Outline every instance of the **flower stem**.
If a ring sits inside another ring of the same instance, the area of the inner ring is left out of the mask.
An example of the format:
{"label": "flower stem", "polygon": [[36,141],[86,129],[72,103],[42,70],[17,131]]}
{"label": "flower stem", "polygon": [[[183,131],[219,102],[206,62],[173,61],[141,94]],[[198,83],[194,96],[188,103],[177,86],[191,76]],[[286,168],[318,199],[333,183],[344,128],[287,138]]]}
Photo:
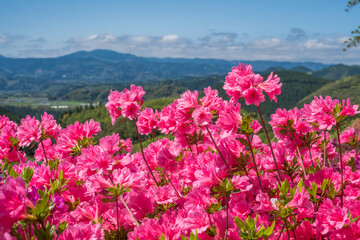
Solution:
{"label": "flower stem", "polygon": [[40,142],[43,149],[44,155],[46,162],[47,164],[48,162],[48,161],[45,149],[43,144],[43,140],[41,139],[40,138]]}
{"label": "flower stem", "polygon": [[224,236],[224,238],[222,239],[226,240],[228,232],[229,222],[229,218],[228,220],[229,216],[228,209],[229,208],[228,203],[228,197],[229,196],[225,195],[226,207],[226,230]]}
{"label": "flower stem", "polygon": [[339,128],[338,123],[336,124],[336,128],[338,139],[339,150],[340,160],[340,166],[341,182],[341,207],[343,207],[343,166],[342,155],[342,151],[340,139]]}
{"label": "flower stem", "polygon": [[118,235],[120,231],[119,220],[119,209],[118,202],[118,198],[117,194],[115,198],[116,200],[116,212],[117,226],[117,235]]}
{"label": "flower stem", "polygon": [[122,195],[120,195],[120,198],[122,202],[131,216],[136,225],[138,226],[140,225],[139,223],[134,216],[124,200]]}
{"label": "flower stem", "polygon": [[278,240],[280,239],[282,234],[285,227],[285,224],[284,224],[279,235],[277,239]]}
{"label": "flower stem", "polygon": [[292,133],[292,136],[294,140],[296,146],[297,152],[300,158],[302,167],[303,169],[303,171],[305,179],[307,179],[307,177],[304,164],[303,158],[300,151],[297,143],[296,138],[294,133]]}
{"label": "flower stem", "polygon": [[195,160],[194,154],[192,148],[188,139],[185,133],[184,132],[184,136],[185,138],[187,143],[192,155],[193,160]]}
{"label": "flower stem", "polygon": [[227,163],[221,152],[218,147],[210,131],[207,126],[206,124],[205,127],[207,131],[208,132],[210,137],[216,148],[219,154],[224,162],[226,166],[232,175],[232,171],[231,169]]}
{"label": "flower stem", "polygon": [[145,157],[143,149],[142,143],[138,129],[135,119],[133,120],[136,128],[137,133],[140,146],[142,155],[146,165],[154,181],[159,188],[159,185],[154,175],[151,170],[149,165]]}
{"label": "flower stem", "polygon": [[257,108],[262,124],[264,130],[266,135],[269,147],[270,147],[273,158],[278,175],[278,180],[280,183],[281,179],[281,176],[280,171],[278,167],[276,159],[271,143],[264,121],[259,107],[257,105]]}
{"label": "flower stem", "polygon": [[314,167],[315,169],[316,165],[314,166],[313,160],[312,156],[311,149],[312,148],[308,147],[310,159],[313,167]]}
{"label": "flower stem", "polygon": [[255,168],[259,183],[261,191],[263,190],[263,189],[260,177],[257,166],[254,153],[253,150],[252,143],[249,136],[247,134],[246,137],[250,147],[250,150],[254,164]]}
{"label": "flower stem", "polygon": [[285,224],[288,238],[288,240],[291,240],[288,227],[287,225],[286,218],[285,220]]}
{"label": "flower stem", "polygon": [[324,160],[323,166],[327,165],[326,164],[326,148],[327,144],[326,143],[326,131],[322,132],[324,133],[324,149],[323,153],[324,157],[323,162]]}
{"label": "flower stem", "polygon": [[168,175],[167,175],[165,171],[164,172],[165,177],[169,180],[169,182],[175,191],[179,199],[182,199],[181,195],[179,193],[173,184],[171,180]]}

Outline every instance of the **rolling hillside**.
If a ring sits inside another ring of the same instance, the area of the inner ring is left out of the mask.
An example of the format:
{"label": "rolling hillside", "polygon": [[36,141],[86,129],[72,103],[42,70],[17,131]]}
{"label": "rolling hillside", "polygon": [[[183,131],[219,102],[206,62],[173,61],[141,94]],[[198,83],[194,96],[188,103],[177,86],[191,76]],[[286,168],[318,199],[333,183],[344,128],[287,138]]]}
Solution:
{"label": "rolling hillside", "polygon": [[349,66],[341,64],[336,65],[330,66],[329,67],[316,71],[312,72],[311,75],[317,77],[326,78],[324,79],[338,80],[347,76],[353,76],[359,74],[360,74],[360,66],[357,65]]}
{"label": "rolling hillside", "polygon": [[314,98],[314,96],[330,96],[334,99],[335,98],[340,100],[350,98],[352,102],[356,104],[360,104],[360,75],[354,75],[356,76],[351,76],[343,78],[337,81],[328,83],[317,90],[313,92],[300,101],[299,101],[298,105],[301,106],[305,103],[307,103],[311,102]]}

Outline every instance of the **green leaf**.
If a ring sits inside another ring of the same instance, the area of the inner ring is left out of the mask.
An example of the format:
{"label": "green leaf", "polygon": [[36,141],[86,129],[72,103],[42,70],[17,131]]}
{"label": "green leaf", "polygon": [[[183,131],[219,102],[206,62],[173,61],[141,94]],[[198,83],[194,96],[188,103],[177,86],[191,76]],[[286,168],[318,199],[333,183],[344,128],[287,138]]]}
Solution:
{"label": "green leaf", "polygon": [[235,222],[239,229],[242,230],[245,228],[245,224],[244,223],[239,217],[235,216]]}
{"label": "green leaf", "polygon": [[273,232],[275,225],[275,221],[273,221],[272,225],[265,230],[263,236],[264,237],[266,238],[270,236]]}
{"label": "green leaf", "polygon": [[14,138],[10,136],[9,138],[11,145],[11,146],[16,147],[20,141],[17,139],[17,137]]}
{"label": "green leaf", "polygon": [[161,234],[160,238],[158,239],[161,240],[165,240],[165,238],[164,234]]}
{"label": "green leaf", "polygon": [[298,183],[297,186],[299,192],[300,194],[304,185],[302,178]]}
{"label": "green leaf", "polygon": [[45,194],[43,198],[38,200],[35,207],[34,212],[36,216],[41,216],[45,217],[49,211],[49,195]]}
{"label": "green leaf", "polygon": [[226,194],[232,193],[231,192],[233,189],[233,187],[231,179],[225,178],[224,178],[220,184],[221,188],[222,187]]}
{"label": "green leaf", "polygon": [[15,178],[19,176],[15,170],[13,169],[11,164],[10,163],[7,170],[7,174],[10,176],[13,176]]}
{"label": "green leaf", "polygon": [[329,179],[323,179],[323,180],[322,184],[320,188],[322,192],[323,194],[327,188],[329,184]]}
{"label": "green leaf", "polygon": [[197,240],[198,238],[197,234],[198,235],[196,230],[196,235],[195,235],[191,232],[190,236],[190,240]]}
{"label": "green leaf", "polygon": [[246,147],[250,148],[249,144],[247,140],[242,138],[239,138],[240,143]]}
{"label": "green leaf", "polygon": [[222,210],[221,200],[220,202],[215,204],[211,204],[211,206],[206,209],[207,212],[211,214],[215,213],[214,212]]}
{"label": "green leaf", "polygon": [[68,226],[68,224],[65,220],[65,222],[60,223],[57,230],[56,231],[57,235],[59,235],[64,231],[65,231]]}
{"label": "green leaf", "polygon": [[285,194],[289,191],[289,187],[290,187],[289,183],[287,179],[286,178],[283,182],[283,191]]}
{"label": "green leaf", "polygon": [[215,226],[213,224],[212,226],[208,228],[205,232],[206,234],[213,238],[216,236],[217,232],[217,230]]}
{"label": "green leaf", "polygon": [[29,167],[27,167],[22,171],[20,176],[24,179],[25,183],[29,184],[29,182],[30,182],[33,175],[33,169]]}
{"label": "green leaf", "polygon": [[315,182],[314,181],[311,185],[311,193],[314,198],[315,200],[316,198],[317,190],[317,186]]}
{"label": "green leaf", "polygon": [[54,180],[56,181],[51,182],[50,191],[51,194],[54,194],[57,190],[60,184],[58,180]]}

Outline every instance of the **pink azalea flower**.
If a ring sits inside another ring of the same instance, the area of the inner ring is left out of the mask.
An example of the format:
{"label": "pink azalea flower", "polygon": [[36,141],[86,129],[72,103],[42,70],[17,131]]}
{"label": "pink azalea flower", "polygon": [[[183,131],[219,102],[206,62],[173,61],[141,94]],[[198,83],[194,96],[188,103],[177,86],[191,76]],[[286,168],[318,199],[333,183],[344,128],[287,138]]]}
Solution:
{"label": "pink azalea flower", "polygon": [[101,150],[111,155],[114,154],[120,150],[119,146],[120,142],[119,135],[114,133],[110,136],[106,136],[100,139],[99,141]]}
{"label": "pink azalea flower", "polygon": [[[56,151],[55,147],[52,143],[51,139],[50,138],[46,138],[48,139],[43,140],[43,144],[39,144],[37,149],[35,151],[34,157],[37,162],[39,162],[43,160],[45,160],[44,150],[45,148],[45,151],[47,159],[55,159],[56,157]],[[44,145],[44,149],[43,147]]]}
{"label": "pink azalea flower", "polygon": [[[176,107],[177,108],[177,112],[175,113],[175,117],[178,122],[178,127],[177,132],[188,132],[189,128],[189,125],[192,121],[192,114],[195,109],[196,109],[198,102],[198,93],[196,90],[192,92],[188,89],[186,92],[182,94],[180,98],[178,99]],[[179,126],[183,126],[180,129]]]}
{"label": "pink azalea flower", "polygon": [[340,113],[338,114],[341,116],[353,116],[359,113],[360,113],[360,111],[357,111],[358,107],[358,105],[353,104],[353,106],[350,102],[350,98],[349,97],[346,101],[346,103],[344,99],[342,101],[342,109]]}
{"label": "pink azalea flower", "polygon": [[190,210],[196,208],[201,208],[205,209],[211,206],[211,204],[216,204],[217,200],[213,197],[210,196],[210,190],[207,188],[193,188],[187,196],[185,201],[183,204],[183,208],[189,211]]}
{"label": "pink azalea flower", "polygon": [[101,218],[104,212],[111,208],[115,208],[115,203],[105,203],[101,200],[105,197],[100,196],[96,196],[92,201],[81,203],[74,211],[70,212],[70,214],[76,221],[81,222],[91,222],[100,223]]}
{"label": "pink azalea flower", "polygon": [[92,119],[89,121],[87,121],[83,124],[79,124],[79,122],[76,122],[72,125],[67,126],[67,127],[60,132],[57,142],[57,149],[59,153],[65,156],[67,156],[73,152],[76,147],[80,148],[79,143],[78,141],[81,140],[85,139],[89,139],[95,135],[100,131],[101,131],[100,124],[101,123],[96,122]]}
{"label": "pink azalea flower", "polygon": [[296,218],[297,220],[301,220],[305,218],[310,218],[313,216],[314,212],[314,207],[312,203],[309,199],[310,199],[310,195],[304,188],[300,193],[298,189],[297,188],[294,197],[287,205],[287,206],[295,208],[295,212],[297,212]]}
{"label": "pink azalea flower", "polygon": [[192,115],[193,121],[194,119],[195,124],[202,126],[213,124],[212,123],[213,114],[211,112],[210,108],[201,106],[197,106],[197,108],[193,111]]}
{"label": "pink azalea flower", "polygon": [[180,163],[181,162],[177,161],[177,157],[180,157],[181,151],[181,147],[173,142],[169,142],[168,146],[162,146],[158,152],[157,151],[156,159],[159,167],[163,167],[164,172],[165,171],[169,171],[174,172],[180,168]]}
{"label": "pink azalea flower", "polygon": [[7,118],[4,114],[3,116],[0,116],[0,131],[1,133],[1,129],[5,126],[11,123],[11,122],[8,117]]}
{"label": "pink azalea flower", "polygon": [[87,183],[90,188],[90,192],[101,192],[102,190],[110,188],[115,187],[118,185],[123,187],[124,189],[129,188],[133,189],[137,189],[142,187],[142,182],[144,177],[144,173],[142,172],[131,172],[130,169],[126,168],[119,169],[115,169],[110,175],[111,179],[106,175],[100,174],[98,173],[93,175],[88,179]]}
{"label": "pink azalea flower", "polygon": [[273,76],[272,72],[264,83],[263,78],[258,74],[253,73],[252,65],[245,65],[239,62],[239,65],[232,68],[232,72],[230,72],[226,78],[225,83],[223,88],[229,96],[235,99],[236,102],[240,98],[245,98],[245,104],[249,105],[253,104],[257,106],[262,102],[265,101],[265,97],[262,92],[264,91],[268,94],[271,101],[273,100],[277,102],[276,94],[278,96],[281,92],[281,83],[279,84],[280,79],[277,75]]}
{"label": "pink azalea flower", "polygon": [[146,135],[150,133],[151,133],[151,131],[156,129],[158,125],[158,113],[156,109],[155,113],[152,108],[146,108],[145,110],[141,111],[136,124],[137,124],[138,128],[140,134]]}
{"label": "pink azalea flower", "polygon": [[17,143],[15,139],[16,139],[17,125],[15,122],[10,121],[6,121],[6,119],[5,118],[6,125],[4,125],[0,131],[0,160],[7,159],[7,161],[12,162],[25,162],[26,160],[25,155],[23,152],[19,151],[19,143]]}
{"label": "pink azalea flower", "polygon": [[20,146],[29,146],[33,141],[38,142],[39,142],[41,136],[40,121],[36,120],[35,117],[32,117],[28,115],[25,118],[21,120],[21,124],[17,129],[17,136],[20,141]]}
{"label": "pink azalea flower", "polygon": [[104,239],[105,235],[103,229],[101,229],[101,225],[99,224],[85,223],[81,222],[76,224],[68,226],[63,233],[59,236],[58,240],[93,240]]}
{"label": "pink azalea flower", "polygon": [[196,232],[199,234],[206,231],[210,226],[210,221],[207,212],[203,209],[193,209],[188,212],[186,217],[184,220],[184,227],[192,230],[195,235],[195,231]]}
{"label": "pink azalea flower", "polygon": [[314,236],[316,232],[312,225],[311,225],[309,221],[303,221],[295,230],[295,235],[297,240],[308,240],[308,239],[313,237]]}
{"label": "pink azalea flower", "polygon": [[116,120],[121,116],[128,119],[132,120],[138,117],[143,101],[141,98],[143,97],[145,93],[141,86],[130,85],[130,90],[125,88],[123,92],[113,91],[111,90],[107,100],[110,100],[106,103],[106,107],[109,112],[110,116],[112,120],[112,124],[114,125]]}
{"label": "pink azalea flower", "polygon": [[24,180],[20,177],[14,178],[10,176],[6,178],[6,184],[1,186],[0,187],[0,228],[8,229],[12,227],[12,225],[16,222],[27,218],[26,209],[28,207],[34,208],[34,206],[31,202],[26,196],[25,184]]}
{"label": "pink azalea flower", "polygon": [[314,226],[316,226],[317,231],[322,232],[320,233],[324,235],[328,233],[334,229],[339,230],[343,228],[343,226],[349,224],[349,220],[348,213],[346,208],[342,208],[338,206],[334,206],[331,200],[329,199],[325,199],[322,205],[320,206],[315,219]]}
{"label": "pink azalea flower", "polygon": [[194,174],[197,180],[193,182],[193,186],[201,188],[219,185],[223,178],[224,178],[226,174],[226,170],[225,168],[219,169],[221,168],[217,167],[215,161],[213,161],[206,164],[201,164],[201,170],[196,170]]}
{"label": "pink azalea flower", "polygon": [[229,203],[229,207],[230,211],[233,215],[238,217],[245,221],[250,213],[252,205],[251,202],[248,201],[245,194],[241,193],[235,193],[237,194],[232,194]]}
{"label": "pink azalea flower", "polygon": [[110,115],[112,122],[113,126],[114,125],[116,120],[120,117],[122,116],[122,112],[120,108],[121,104],[121,96],[119,92],[110,90],[110,93],[108,97],[108,103],[106,104],[106,108]]}
{"label": "pink azalea flower", "polygon": [[159,122],[158,126],[160,131],[163,133],[168,134],[171,132],[175,132],[177,128],[177,124],[178,124],[175,118],[176,113],[177,109],[177,100],[175,100],[174,103],[170,104],[162,109],[159,114]]}
{"label": "pink azalea flower", "polygon": [[270,212],[274,210],[275,210],[272,203],[271,202],[269,197],[266,193],[260,192],[256,197],[256,201],[257,203],[253,206],[254,211],[266,212]]}
{"label": "pink azalea flower", "polygon": [[30,185],[35,187],[38,188],[42,186],[46,186],[49,187],[50,185],[50,181],[52,178],[50,170],[50,167],[45,165],[46,164],[42,164],[35,168],[34,167],[34,172],[31,180]]}
{"label": "pink azalea flower", "polygon": [[130,232],[128,236],[129,240],[145,239],[154,240],[158,240],[160,237],[164,232],[160,224],[158,223],[157,219],[152,219],[144,218],[140,226],[134,229],[134,231]]}
{"label": "pink azalea flower", "polygon": [[166,186],[161,186],[157,188],[153,187],[150,188],[149,194],[151,197],[151,198],[155,200],[157,204],[166,204],[176,202],[178,199],[178,197],[175,191],[172,187],[171,185],[164,185]]}
{"label": "pink azalea flower", "polygon": [[237,133],[237,131],[242,122],[242,117],[240,111],[241,106],[239,102],[234,105],[233,101],[227,102],[225,101],[223,109],[220,110],[218,119],[217,119],[216,123],[216,127],[224,132],[225,137],[226,136]]}
{"label": "pink azalea flower", "polygon": [[129,207],[137,220],[140,220],[144,218],[148,213],[152,213],[154,209],[154,203],[155,199],[150,197],[149,193],[147,196],[143,191],[140,192],[130,191],[126,197],[126,201]]}
{"label": "pink azalea flower", "polygon": [[255,104],[253,105],[259,106],[260,104],[260,103],[265,101],[265,97],[262,92],[262,89],[260,88],[251,87],[247,89],[242,94],[245,99],[245,103],[248,105]]}
{"label": "pink azalea flower", "polygon": [[125,140],[124,139],[120,139],[120,145],[119,143],[120,150],[125,150],[125,151],[130,153],[133,147],[132,142],[130,138],[129,138]]}
{"label": "pink azalea flower", "polygon": [[56,124],[56,121],[52,115],[48,114],[45,112],[41,117],[42,121],[40,125],[40,126],[43,131],[43,135],[47,137],[52,137],[56,138],[61,128],[59,124]]}
{"label": "pink azalea flower", "polygon": [[324,99],[321,95],[320,98],[315,96],[313,101],[309,105],[305,104],[303,109],[301,109],[302,113],[306,119],[310,122],[317,123],[320,130],[330,130],[333,126],[337,124],[337,117],[333,111],[338,105],[341,105],[341,109],[340,113],[336,113],[340,116],[353,116],[359,113],[358,109],[358,105],[351,105],[350,99],[342,100],[342,104],[340,104],[339,100],[335,99],[333,100],[329,95]]}
{"label": "pink azalea flower", "polygon": [[265,91],[268,95],[271,101],[273,100],[276,102],[277,102],[277,98],[276,96],[281,94],[281,89],[282,83],[279,84],[280,80],[280,79],[276,74],[274,77],[272,72],[271,72],[266,81],[259,84],[259,87]]}
{"label": "pink azalea flower", "polygon": [[218,92],[216,89],[212,90],[211,87],[206,87],[208,88],[204,88],[204,97],[200,99],[201,105],[210,109],[210,111],[217,112],[222,108],[223,101],[222,98],[218,97]]}

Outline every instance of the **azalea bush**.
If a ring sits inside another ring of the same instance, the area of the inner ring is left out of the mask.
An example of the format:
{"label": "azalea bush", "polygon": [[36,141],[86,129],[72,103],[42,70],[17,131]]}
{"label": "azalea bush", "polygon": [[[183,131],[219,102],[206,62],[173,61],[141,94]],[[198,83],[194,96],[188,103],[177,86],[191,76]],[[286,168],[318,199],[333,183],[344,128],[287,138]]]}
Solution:
{"label": "azalea bush", "polygon": [[[265,80],[248,65],[236,65],[225,79],[224,89],[228,95],[228,99],[221,99],[215,89],[205,88],[201,99],[198,92],[185,91],[181,97],[159,111],[142,107],[144,92],[141,86],[133,86],[122,91],[111,91],[106,106],[114,125],[130,120],[138,135],[141,151],[131,154],[132,142],[114,133],[95,142],[94,138],[101,130],[100,124],[92,120],[84,123],[77,122],[62,129],[50,114],[44,113],[40,120],[28,116],[18,125],[5,116],[0,117],[0,161],[1,165],[0,198],[0,239],[153,239],[157,240],[186,239],[360,239],[360,197],[359,145],[360,137],[359,130],[346,126],[345,118],[358,114],[357,105],[351,104],[349,99],[340,101],[329,97],[317,97],[301,109],[278,109],[271,117],[270,125],[274,134],[271,141],[261,113],[261,105],[267,93],[270,101],[277,101],[277,96],[282,92],[279,76],[272,74]],[[240,110],[244,100],[247,105],[254,104],[257,108],[260,122]],[[154,141],[144,149],[141,141],[141,135],[148,135]],[[34,157],[31,161],[23,150],[28,147],[36,148]],[[174,136],[156,140],[152,137],[158,132]],[[263,142],[258,134],[265,131],[267,138]]]}

